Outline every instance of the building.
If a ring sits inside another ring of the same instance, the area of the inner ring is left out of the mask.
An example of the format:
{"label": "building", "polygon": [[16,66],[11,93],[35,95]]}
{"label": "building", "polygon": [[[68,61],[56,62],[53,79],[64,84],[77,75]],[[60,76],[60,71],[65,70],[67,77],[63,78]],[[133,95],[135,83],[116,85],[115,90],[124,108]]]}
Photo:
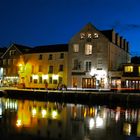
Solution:
{"label": "building", "polygon": [[122,88],[124,88],[124,90],[140,90],[140,64],[128,63],[126,64],[124,64],[123,67],[123,71],[121,80],[122,82]]}
{"label": "building", "polygon": [[20,58],[23,54],[28,52],[30,49],[30,47],[25,46],[17,44],[13,44],[15,43],[11,44],[3,53],[2,51],[1,59],[1,63],[0,61],[1,65],[0,64],[1,68],[1,76],[0,74],[1,81],[1,85],[4,86],[15,86],[19,83],[18,66],[18,62]]}
{"label": "building", "polygon": [[39,46],[35,47],[21,57],[20,58],[18,63],[19,65],[19,75],[20,79],[19,83],[24,85],[27,88],[38,88],[43,89],[41,88],[55,89],[59,87],[57,86],[67,85],[67,68],[68,62],[67,64],[68,54],[68,45],[66,44],[56,44],[58,45]]}
{"label": "building", "polygon": [[[121,78],[121,72],[118,71],[121,70],[123,62],[124,63],[128,63],[130,60],[129,49],[129,45],[127,41],[121,37],[113,30],[100,31],[90,23],[89,23],[82,29],[71,38],[69,42],[69,50],[68,63],[72,65],[68,65],[68,87],[70,88],[89,89],[94,88],[92,89],[97,89],[101,88],[106,89],[115,84],[114,86],[120,82]],[[121,85],[121,83],[118,84]]]}
{"label": "building", "polygon": [[122,72],[123,64],[130,63],[129,44],[126,40],[113,30],[108,30],[100,31],[90,23],[89,23],[72,37],[68,43],[69,44],[62,44],[39,46],[33,47],[33,48],[21,45],[15,44],[10,45],[1,57],[2,62],[1,67],[2,70],[1,77],[4,86],[12,86],[17,85],[21,88],[39,88],[55,89],[67,87],[69,89],[104,89],[117,88],[121,87],[122,83],[122,78],[123,70]]}

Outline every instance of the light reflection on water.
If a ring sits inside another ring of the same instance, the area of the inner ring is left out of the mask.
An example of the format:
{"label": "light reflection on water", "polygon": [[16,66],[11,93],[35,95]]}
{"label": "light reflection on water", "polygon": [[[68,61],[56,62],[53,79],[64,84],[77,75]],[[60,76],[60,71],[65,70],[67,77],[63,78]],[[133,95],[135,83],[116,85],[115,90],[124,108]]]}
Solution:
{"label": "light reflection on water", "polygon": [[102,139],[109,140],[136,140],[140,139],[140,109],[138,108],[132,109],[134,108],[128,108],[116,107],[110,108],[106,106],[89,106],[77,104],[73,104],[45,102],[25,100],[20,100],[4,98],[0,98],[0,137],[4,139],[8,139],[12,138],[17,139],[36,139],[41,138],[39,139],[56,140],[104,140]]}

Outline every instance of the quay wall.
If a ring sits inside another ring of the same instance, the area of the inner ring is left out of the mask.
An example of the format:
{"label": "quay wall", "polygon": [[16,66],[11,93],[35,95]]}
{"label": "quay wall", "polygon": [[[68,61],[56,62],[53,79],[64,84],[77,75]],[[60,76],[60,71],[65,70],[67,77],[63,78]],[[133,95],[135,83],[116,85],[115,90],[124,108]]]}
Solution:
{"label": "quay wall", "polygon": [[102,105],[117,106],[115,105],[121,106],[132,107],[130,106],[136,107],[134,106],[139,107],[140,105],[140,93],[125,93],[107,92],[93,92],[67,91],[41,91],[17,90],[3,90],[5,91],[1,91],[0,94],[3,97],[9,98],[24,99],[34,100],[45,101],[53,101],[71,103],[79,104],[94,105]]}

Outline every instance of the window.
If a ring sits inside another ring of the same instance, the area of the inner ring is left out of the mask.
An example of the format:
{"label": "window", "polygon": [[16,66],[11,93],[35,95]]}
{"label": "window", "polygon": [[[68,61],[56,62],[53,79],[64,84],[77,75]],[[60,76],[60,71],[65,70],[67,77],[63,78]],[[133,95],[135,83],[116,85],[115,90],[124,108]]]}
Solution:
{"label": "window", "polygon": [[88,33],[87,36],[88,38],[92,38],[92,34],[90,33]]}
{"label": "window", "polygon": [[49,70],[48,73],[53,73],[53,66],[49,66]]}
{"label": "window", "polygon": [[85,70],[87,71],[91,71],[91,61],[86,61],[85,64]]}
{"label": "window", "polygon": [[37,79],[34,79],[34,83],[37,83]]}
{"label": "window", "polygon": [[44,55],[40,54],[38,59],[41,60],[42,60],[43,56]]}
{"label": "window", "polygon": [[64,57],[64,53],[61,53],[60,55],[60,59],[63,59]]}
{"label": "window", "polygon": [[57,80],[53,80],[53,84],[57,84]]}
{"label": "window", "polygon": [[85,37],[85,33],[80,33],[80,39],[84,39]]}
{"label": "window", "polygon": [[49,77],[49,83],[52,84],[52,77]]}
{"label": "window", "polygon": [[79,44],[74,44],[73,47],[73,52],[77,53],[78,51],[79,53]]}
{"label": "window", "polygon": [[63,65],[59,65],[59,71],[63,71],[63,67],[64,69]]}
{"label": "window", "polygon": [[53,59],[52,53],[51,55],[50,53],[48,59],[51,60]]}
{"label": "window", "polygon": [[31,84],[33,79],[31,75],[30,77],[30,82]]}
{"label": "window", "polygon": [[94,33],[93,38],[98,38],[99,37],[98,33]]}
{"label": "window", "polygon": [[81,69],[81,62],[78,61],[78,59],[74,59],[73,62],[73,70],[77,70]]}
{"label": "window", "polygon": [[125,72],[133,72],[133,66],[125,66],[124,69]]}
{"label": "window", "polygon": [[58,83],[62,83],[63,79],[62,77],[59,77],[58,81],[60,82]]}
{"label": "window", "polygon": [[3,65],[7,65],[7,59],[4,59],[3,61]]}
{"label": "window", "polygon": [[40,64],[39,67],[38,72],[42,72],[42,66]]}
{"label": "window", "polygon": [[13,60],[12,59],[8,59],[8,65],[12,65],[13,64]]}
{"label": "window", "polygon": [[39,76],[39,82],[41,85],[42,81],[42,76]]}
{"label": "window", "polygon": [[16,51],[17,50],[10,50],[9,53],[10,57],[11,56],[15,55]]}
{"label": "window", "polygon": [[92,45],[90,44],[85,44],[85,55],[89,55],[92,54]]}

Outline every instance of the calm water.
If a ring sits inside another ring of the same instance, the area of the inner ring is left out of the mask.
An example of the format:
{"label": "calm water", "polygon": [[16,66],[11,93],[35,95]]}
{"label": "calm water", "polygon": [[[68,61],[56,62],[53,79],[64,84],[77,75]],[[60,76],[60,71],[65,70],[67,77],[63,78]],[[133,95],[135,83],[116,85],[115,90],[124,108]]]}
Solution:
{"label": "calm water", "polygon": [[20,100],[4,98],[0,98],[0,138],[7,139],[20,139],[20,140],[24,139],[28,140],[34,139],[59,140],[136,140],[140,139],[140,108],[124,108],[116,106],[117,107],[110,108],[106,106],[89,106],[77,104],[56,103],[48,102],[44,102],[25,100]]}

